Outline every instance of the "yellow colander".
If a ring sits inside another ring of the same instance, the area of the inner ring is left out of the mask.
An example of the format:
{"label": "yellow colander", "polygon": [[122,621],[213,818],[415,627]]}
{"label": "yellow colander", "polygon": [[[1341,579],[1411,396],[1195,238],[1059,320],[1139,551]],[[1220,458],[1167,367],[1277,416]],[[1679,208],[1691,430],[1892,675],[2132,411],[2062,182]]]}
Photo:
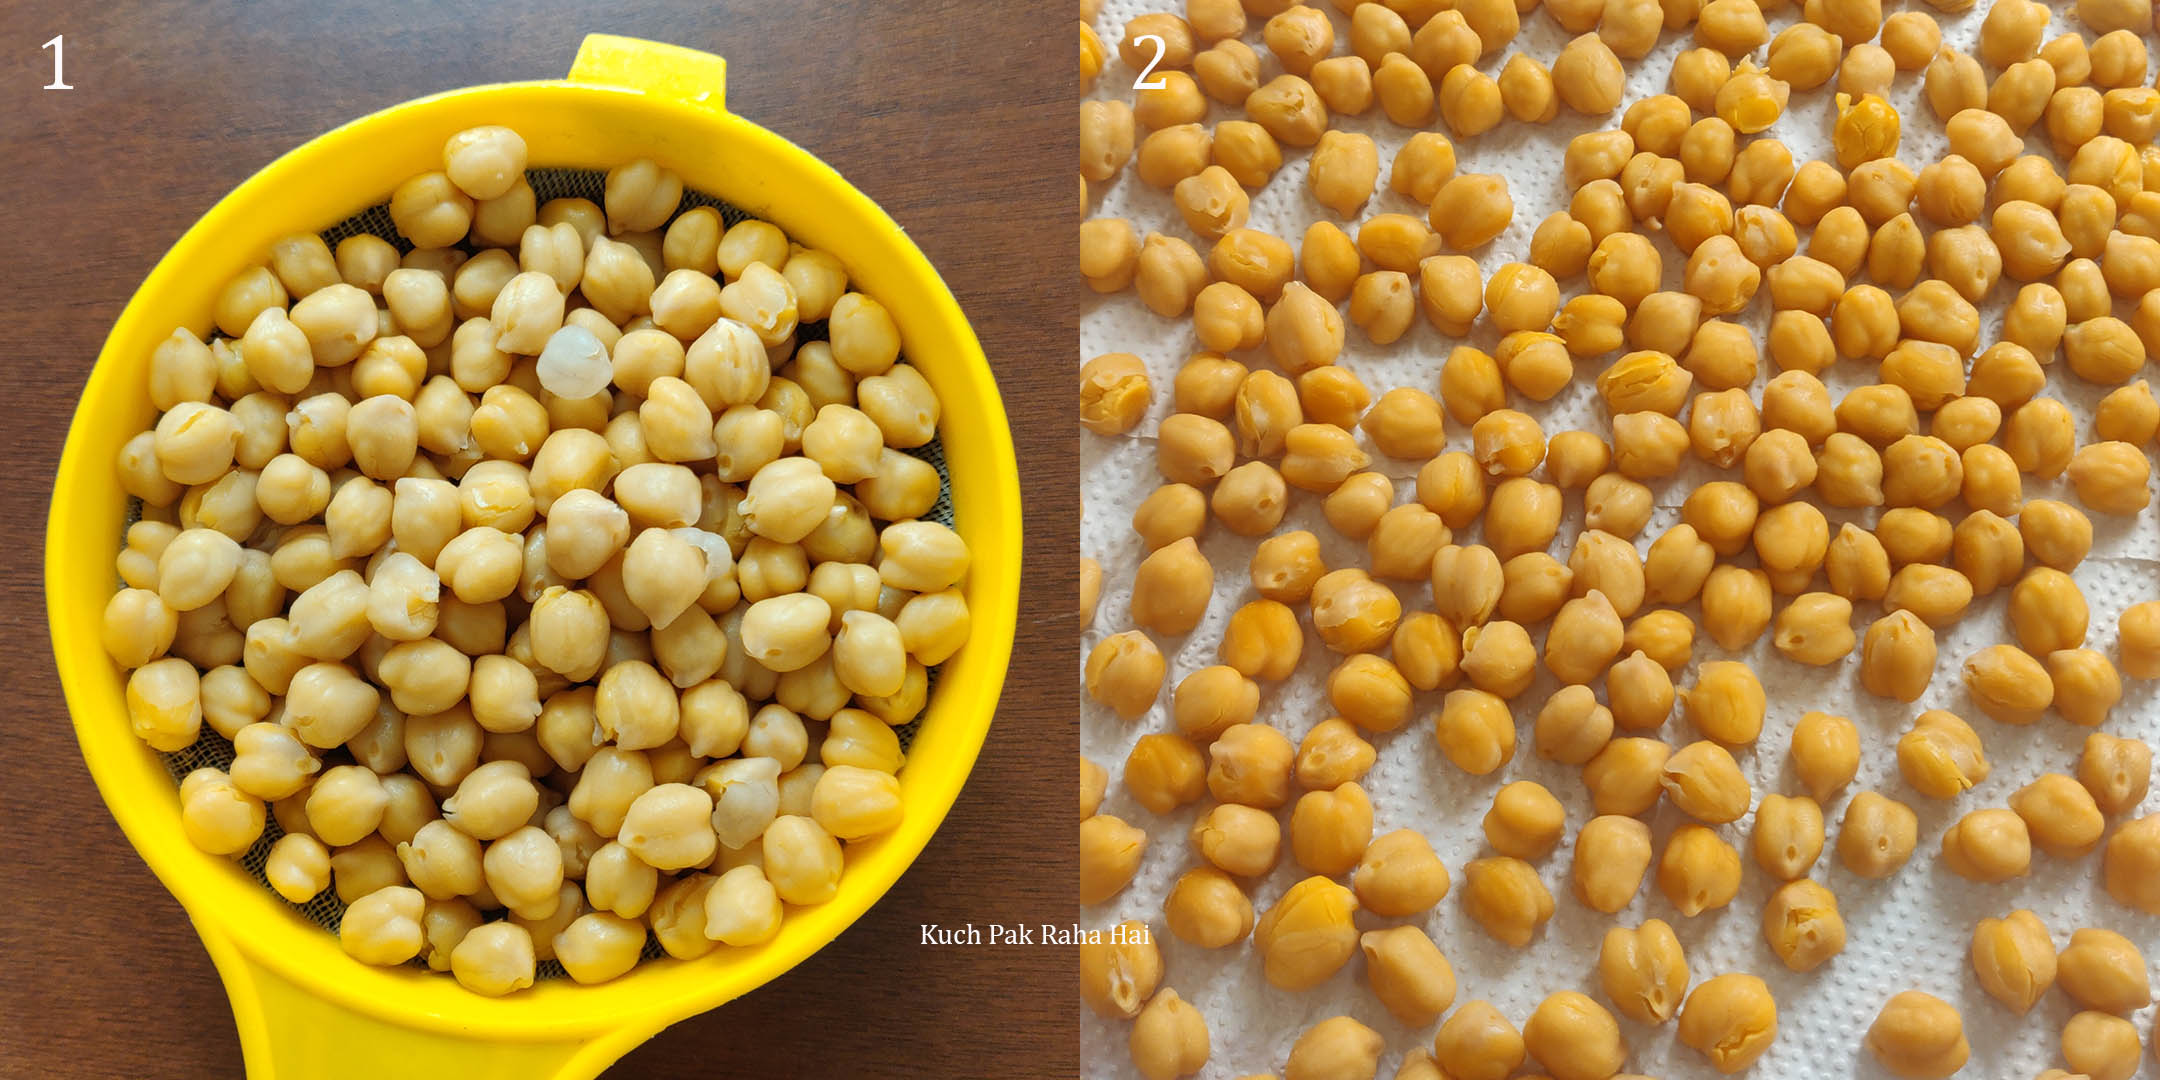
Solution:
{"label": "yellow colander", "polygon": [[[1007,421],[987,362],[957,303],[922,254],[880,208],[805,150],[724,110],[722,59],[683,48],[596,34],[584,39],[567,80],[470,87],[408,102],[328,132],[275,161],[214,206],[156,266],[119,317],[91,373],[62,454],[48,526],[45,588],[55,655],[86,764],[123,832],[191,917],[228,990],[249,1075],[256,1077],[589,1077],[671,1022],[717,1006],[780,975],[832,939],[877,900],[921,850],[954,801],[982,745],[1009,660],[1017,607],[1021,544],[1018,475]],[[440,167],[440,149],[450,133],[481,124],[511,125],[526,139],[535,167],[592,170],[647,156],[680,174],[686,184],[842,259],[855,286],[881,300],[897,320],[905,351],[943,401],[941,435],[955,527],[974,553],[966,589],[974,624],[968,644],[941,668],[900,777],[906,817],[894,833],[847,847],[847,868],[834,900],[789,911],[778,937],[757,949],[720,947],[698,960],[650,959],[619,980],[587,988],[557,977],[501,1000],[474,995],[443,974],[364,965],[347,957],[326,929],[269,891],[237,862],[196,851],[180,831],[176,785],[165,759],[130,734],[120,672],[100,647],[101,610],[116,587],[115,562],[129,509],[113,468],[121,443],[154,420],[145,380],[153,347],[177,325],[208,333],[215,292],[235,273],[264,261],[272,241],[300,229],[324,229],[383,202],[401,180]]]}

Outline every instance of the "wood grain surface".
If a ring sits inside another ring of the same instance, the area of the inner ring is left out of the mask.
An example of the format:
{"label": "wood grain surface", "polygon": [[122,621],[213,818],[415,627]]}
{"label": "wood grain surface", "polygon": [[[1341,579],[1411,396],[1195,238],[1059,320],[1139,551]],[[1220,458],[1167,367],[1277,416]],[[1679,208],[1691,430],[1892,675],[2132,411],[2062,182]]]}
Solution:
{"label": "wood grain surface", "polygon": [[[224,193],[277,155],[342,122],[416,96],[473,83],[562,76],[583,33],[600,29],[707,49],[729,59],[729,107],[813,150],[886,208],[930,256],[975,322],[1014,418],[1028,518],[1026,589],[1014,665],[990,741],[950,818],[917,863],[864,919],[806,964],[744,999],[671,1028],[621,1062],[609,1076],[1069,1077],[1077,1071],[1071,948],[936,948],[919,945],[921,922],[1070,922],[1074,917],[1075,680],[1064,661],[1073,642],[1076,430],[1069,409],[1076,306],[1071,290],[1073,44],[1067,7],[932,0],[807,0],[779,3],[622,0],[579,14],[530,0],[429,5],[385,1],[83,4],[58,0],[0,3],[0,144],[8,180],[0,228],[0,440],[0,671],[9,685],[0,775],[0,1077],[233,1077],[242,1071],[230,1014],[213,970],[184,917],[111,823],[78,756],[50,656],[40,577],[43,522],[62,437],[95,354],[121,306],[163,251]],[[67,91],[49,91],[53,34],[65,34]]]}

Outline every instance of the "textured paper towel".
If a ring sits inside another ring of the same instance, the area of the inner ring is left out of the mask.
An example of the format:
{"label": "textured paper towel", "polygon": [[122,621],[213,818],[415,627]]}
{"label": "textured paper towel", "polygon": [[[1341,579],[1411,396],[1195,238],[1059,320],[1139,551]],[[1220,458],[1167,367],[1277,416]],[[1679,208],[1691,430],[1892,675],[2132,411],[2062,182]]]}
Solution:
{"label": "textured paper towel", "polygon": [[[1757,794],[1799,791],[1784,754],[1793,722],[1810,708],[1851,716],[1863,737],[1858,780],[1824,808],[1832,844],[1851,792],[1873,787],[1915,807],[1922,831],[1913,861],[1887,881],[1861,881],[1825,854],[1811,874],[1837,893],[1850,936],[1845,952],[1811,974],[1789,973],[1761,942],[1760,914],[1772,884],[1745,854],[1753,815],[1718,830],[1747,861],[1743,889],[1729,908],[1683,919],[1650,882],[1618,917],[1589,911],[1568,894],[1573,835],[1590,814],[1576,769],[1536,759],[1527,724],[1554,684],[1548,675],[1514,703],[1522,734],[1514,761],[1491,777],[1469,777],[1440,757],[1430,733],[1440,694],[1420,694],[1412,724],[1377,739],[1378,762],[1364,782],[1375,804],[1375,835],[1406,826],[1425,833],[1455,878],[1450,897],[1418,920],[1455,965],[1459,1002],[1486,998],[1519,1026],[1545,994],[1570,987],[1598,996],[1594,958],[1604,930],[1657,916],[1675,925],[1695,979],[1742,970],[1765,976],[1780,1004],[1779,1037],[1751,1074],[1764,1077],[1885,1077],[1859,1046],[1867,1024],[1892,992],[1920,987],[1961,1007],[1974,1051],[1965,1076],[2023,1078],[2058,1064],[2059,1031],[2075,1008],[2055,992],[2025,1017],[2015,1017],[1976,988],[1967,958],[1970,929],[1979,918],[2029,906],[2048,923],[2060,947],[2073,927],[2107,925],[2160,954],[2160,920],[2115,905],[2100,888],[2097,855],[2067,862],[2036,853],[2031,876],[2001,885],[1973,885],[1941,868],[1937,856],[1942,831],[1969,809],[2003,805],[2011,792],[2044,771],[2072,772],[2085,731],[2053,717],[2026,729],[1996,724],[1973,710],[1956,677],[1965,656],[2007,636],[2004,588],[1939,635],[1941,660],[1927,695],[1909,707],[1860,692],[1854,657],[1825,670],[1785,662],[1764,639],[1745,653],[1769,690],[1769,719],[1755,751],[1737,755]],[[1154,711],[1129,724],[1097,705],[1084,707],[1083,749],[1113,777],[1103,807],[1152,833],[1138,876],[1121,895],[1083,911],[1083,924],[1100,928],[1130,917],[1150,922],[1164,955],[1164,982],[1203,1010],[1212,1036],[1207,1078],[1280,1072],[1294,1038],[1317,1019],[1347,1012],[1387,1037],[1382,1078],[1434,1032],[1398,1024],[1369,993],[1359,957],[1318,989],[1292,994],[1267,986],[1250,946],[1202,951],[1167,934],[1160,907],[1170,883],[1197,862],[1184,835],[1201,806],[1159,818],[1134,803],[1118,776],[1136,738],[1168,729],[1169,687],[1210,662],[1226,617],[1252,596],[1244,570],[1253,544],[1215,528],[1200,545],[1216,569],[1217,592],[1206,621],[1186,638],[1158,640],[1171,666]],[[1082,314],[1080,358],[1121,350],[1146,359],[1158,391],[1149,419],[1126,438],[1083,437],[1084,550],[1104,567],[1101,606],[1081,648],[1129,626],[1129,581],[1145,551],[1128,526],[1133,509],[1161,480],[1153,469],[1154,425],[1170,412],[1169,377],[1197,346],[1188,319],[1159,319],[1128,293],[1091,300]],[[1568,840],[1538,866],[1558,910],[1538,939],[1520,951],[1498,945],[1460,912],[1461,866],[1484,852],[1480,821],[1498,787],[1521,777],[1544,783],[1569,807]],[[1514,122],[1457,145],[1459,171],[1504,175],[1517,205],[1513,225],[1477,256],[1485,271],[1523,257],[1535,223],[1566,204],[1558,158],[1572,135],[1617,125],[1619,114],[1594,120],[1565,112],[1544,128]],[[2113,653],[2116,615],[2130,603],[2160,597],[2160,511],[2150,507],[2134,521],[2095,515],[2095,554],[2073,573],[2093,608],[2088,645]],[[1989,779],[1952,804],[1919,797],[1897,777],[1892,746],[1919,710],[1941,706],[1971,719],[1995,767]],[[1436,392],[1437,365],[1451,345],[1421,319],[1399,343],[1375,348],[1352,326],[1343,358],[1377,395],[1399,385]],[[1329,713],[1320,684],[1335,658],[1310,635],[1294,678],[1264,689],[1260,718],[1296,741]],[[1287,151],[1284,167],[1252,200],[1252,224],[1295,242],[1312,219],[1338,220],[1308,194],[1304,151]],[[1167,194],[1144,186],[1127,168],[1091,211],[1207,246],[1185,228]],[[1631,1071],[1667,1078],[1716,1076],[1702,1057],[1674,1041],[1672,1024],[1653,1029],[1622,1019]],[[1941,126],[1921,101],[1919,73],[1899,73],[1889,98],[1905,118],[1903,160],[1929,162],[1945,152]],[[1773,131],[1801,161],[1826,156],[1832,89],[1802,93]],[[1525,404],[1549,433],[1579,426],[1610,435],[1590,385],[1602,362],[1579,364],[1575,383],[1549,404]],[[1081,1027],[1085,1076],[1132,1077],[1125,1025],[1086,1014]],[[1360,215],[1423,210],[1385,187],[1388,165],[1408,134],[1375,110],[1364,117],[1337,117],[1335,127],[1372,134],[1381,147],[1381,190]],[[1363,565],[1364,551],[1326,528],[1317,497],[1297,491],[1284,525],[1320,535],[1329,566]],[[2131,682],[2108,730],[2160,741],[2160,686]],[[1480,64],[1491,75],[1517,50],[1550,62],[1567,37],[1547,15],[1532,13],[1517,40]],[[1629,66],[1627,101],[1666,90],[1671,58],[1692,40],[1669,32],[1653,55]],[[1113,51],[1127,19],[1150,10],[1183,11],[1177,0],[1108,0],[1094,27]],[[1658,488],[1660,506],[1638,549],[1676,519],[1679,499],[1713,473],[1701,466]],[[2098,392],[2055,364],[2048,391],[2077,409],[2083,441]],[[1265,911],[1301,873],[1285,847],[1284,864],[1250,890],[1256,911]],[[1947,43],[1971,51],[1985,8],[1939,18]],[[1134,73],[1112,53],[1093,94],[1129,98]],[[1843,361],[1824,375],[1834,394],[1873,380],[1870,365]],[[1374,468],[1397,479],[1397,502],[1409,501],[1417,462],[1375,457]],[[1567,521],[1552,550],[1564,559],[1580,522],[1580,497],[1569,496]],[[1984,307],[1983,341],[1995,338],[2009,282]],[[1662,805],[1651,820],[1658,849],[1683,815]],[[2148,1048],[2140,1077],[2160,1076],[2150,1051],[2153,1009],[2134,1017]],[[1407,610],[1429,609],[1429,587],[1395,583]],[[2026,481],[2026,497],[2069,497],[2066,483]],[[1660,237],[1667,288],[1677,288],[1681,257]],[[1280,72],[1252,25],[1246,37],[1262,54],[1262,81]],[[1759,333],[1768,319],[1765,297],[1740,318]],[[1694,737],[1677,714],[1662,734],[1677,745]],[[1469,341],[1490,351],[1496,336],[1481,321]],[[2080,28],[2062,4],[2049,34]],[[1449,449],[1467,449],[1467,432],[1451,423]],[[1725,655],[1699,636],[1696,662]],[[1346,20],[1326,3],[1339,41],[1347,40]],[[1854,613],[1857,630],[1879,613],[1866,604]],[[1792,9],[1772,16],[1773,33],[1797,18]],[[1395,923],[1359,913],[1361,931]],[[1212,102],[1210,122],[1240,115]],[[1561,283],[1564,297],[1584,290],[1580,277]]]}

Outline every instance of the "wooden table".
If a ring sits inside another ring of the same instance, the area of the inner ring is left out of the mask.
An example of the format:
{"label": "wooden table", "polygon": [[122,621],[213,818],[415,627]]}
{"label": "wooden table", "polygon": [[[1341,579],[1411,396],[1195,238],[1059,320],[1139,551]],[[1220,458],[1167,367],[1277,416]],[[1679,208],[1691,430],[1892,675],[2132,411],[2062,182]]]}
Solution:
{"label": "wooden table", "polygon": [[[79,759],[49,654],[39,568],[47,494],[76,397],[110,324],[157,257],[220,196],[276,155],[341,122],[419,95],[473,83],[562,76],[583,32],[601,30],[681,43],[728,57],[730,108],[814,150],[884,206],[926,251],[974,319],[1014,418],[1029,516],[1029,568],[1016,660],[992,737],[964,794],[922,858],[863,920],[805,965],[744,999],[671,1028],[622,1062],[609,1076],[1072,1076],[1077,1068],[1070,948],[932,948],[919,945],[921,922],[1071,922],[1076,682],[1062,658],[1072,647],[1076,437],[1069,410],[1076,314],[1071,294],[1073,57],[1069,9],[919,0],[786,3],[617,0],[604,15],[569,15],[533,0],[427,5],[368,0],[323,4],[78,3],[17,0],[0,7],[0,142],[10,179],[0,286],[0,392],[8,449],[0,455],[0,667],[10,687],[0,782],[0,1075],[50,1077],[237,1077],[240,1053],[220,986],[187,921],[112,825]],[[67,91],[50,91],[53,34],[64,34]]]}

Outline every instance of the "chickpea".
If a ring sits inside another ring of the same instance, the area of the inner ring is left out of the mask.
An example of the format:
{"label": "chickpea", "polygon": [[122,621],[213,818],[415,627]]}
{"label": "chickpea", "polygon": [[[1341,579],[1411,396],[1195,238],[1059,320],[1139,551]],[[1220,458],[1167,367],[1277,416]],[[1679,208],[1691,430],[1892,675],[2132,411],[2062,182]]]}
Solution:
{"label": "chickpea", "polygon": [[1682,1003],[1688,979],[1688,966],[1680,945],[1668,924],[1658,919],[1648,919],[1635,929],[1617,927],[1607,932],[1601,945],[1598,968],[1601,987],[1623,1015],[1653,1027],[1671,1019]]}
{"label": "chickpea", "polygon": [[1133,152],[1133,115],[1129,104],[1116,100],[1093,100],[1080,103],[1081,176],[1091,182],[1100,183],[1110,180],[1123,168]]}
{"label": "chickpea", "polygon": [[1351,877],[1358,899],[1364,907],[1383,917],[1403,917],[1428,910],[1444,897],[1448,889],[1448,873],[1421,834],[1403,828],[1376,838],[1369,844]]}
{"label": "chickpea", "polygon": [[1729,904],[1738,891],[1742,870],[1738,853],[1711,830],[1698,825],[1683,825],[1672,834],[1658,864],[1657,879],[1660,890],[1682,914],[1690,917]]}
{"label": "chickpea", "polygon": [[1602,813],[1638,816],[1649,811],[1656,803],[1662,791],[1663,772],[1672,752],[1666,745],[1653,739],[1624,738],[1611,741],[1585,764],[1583,776],[1585,786],[1590,790],[1594,806]]}
{"label": "chickpea", "polygon": [[1706,1055],[1712,1066],[1727,1074],[1744,1070],[1767,1050],[1776,1037],[1776,1004],[1762,978],[1744,974],[1722,974],[1703,981],[1688,994],[1680,1010],[1677,1031],[1678,1041]]}
{"label": "chickpea", "polygon": [[1818,802],[1824,801],[1851,782],[1857,772],[1859,752],[1858,733],[1849,719],[1811,710],[1804,714],[1794,729],[1790,741],[1790,754],[1796,773]]}
{"label": "chickpea", "polygon": [[1947,1002],[1917,990],[1907,990],[1891,996],[1871,1025],[1864,1043],[1868,1050],[1886,1069],[1901,1077],[1937,1078],[1950,1076],[1966,1063],[1970,1052],[1959,1013]]}
{"label": "chickpea", "polygon": [[[1098,814],[1082,820],[1080,836],[1081,903],[1086,904],[1100,903],[1122,891],[1132,878],[1148,840],[1146,833],[1111,815]],[[768,831],[766,844],[773,843]]]}
{"label": "chickpea", "polygon": [[2033,844],[2048,854],[2064,858],[2080,857],[2098,846],[2105,827],[2104,817],[2092,794],[2074,779],[2063,774],[2044,774],[2011,796],[2009,806],[2025,822]]}
{"label": "chickpea", "polygon": [[1564,810],[1556,798],[1534,781],[1518,781],[1505,786],[1495,794],[1492,806],[1484,819],[1484,832],[1489,844],[1501,854],[1528,860],[1542,858],[1556,846],[1564,831]]}
{"label": "chickpea", "polygon": [[1279,142],[1296,147],[1313,147],[1328,128],[1330,114],[1311,84],[1294,73],[1286,73],[1257,88],[1245,100],[1244,105],[1247,115],[1269,131]]}
{"label": "chickpea", "polygon": [[1094,291],[1113,294],[1129,287],[1136,276],[1140,242],[1130,223],[1123,218],[1097,218],[1081,223],[1079,244],[1081,273]]}
{"label": "chickpea", "polygon": [[2118,617],[2118,643],[2119,661],[2124,673],[2139,679],[2160,678],[2160,604],[2145,602],[2128,606]]}
{"label": "chickpea", "polygon": [[1834,894],[1820,884],[1804,877],[1787,883],[1776,890],[1764,908],[1763,933],[1766,941],[1787,967],[1797,971],[1811,971],[1842,951],[1846,940],[1845,926]]}
{"label": "chickpea", "polygon": [[2095,1011],[2085,1011],[2073,1016],[2062,1031],[2063,1060],[2082,1074],[2098,1077],[2129,1077],[2137,1071],[2142,1047],[2135,1027],[2126,1019]]}
{"label": "chickpea", "polygon": [[1713,113],[1716,93],[1730,77],[1732,68],[1726,53],[1717,48],[1699,47],[1684,50],[1675,57],[1671,70],[1670,80],[1673,93],[1684,101],[1693,112]]}
{"label": "chickpea", "polygon": [[[1518,948],[1526,946],[1553,913],[1553,899],[1529,863],[1505,856],[1473,860],[1465,866],[1464,912],[1494,939]],[[1467,1004],[1450,1019],[1449,1025],[1465,1019],[1463,1015],[1474,1007]],[[1448,1024],[1442,1024],[1442,1039],[1447,1038]]]}
{"label": "chickpea", "polygon": [[2054,707],[2065,720],[2092,728],[2105,722],[2109,713],[2122,698],[2122,687],[2119,673],[2105,654],[2093,649],[2081,648],[2060,650],[2049,653],[2045,662],[2054,690]]}
{"label": "chickpea", "polygon": [[1991,808],[1971,812],[1945,832],[1942,848],[1943,861],[1949,869],[1963,877],[1985,883],[1999,882],[2024,875],[2029,868],[2031,851],[2029,833],[2022,819],[2009,810]]}
{"label": "chickpea", "polygon": [[1129,920],[1112,927],[1102,941],[1086,941],[1079,946],[1081,998],[1095,1013],[1106,1018],[1129,1019],[1138,1015],[1159,984],[1163,962],[1145,923]]}
{"label": "chickpea", "polygon": [[1207,485],[1229,471],[1235,460],[1235,440],[1229,429],[1219,421],[1198,414],[1178,413],[1164,419],[1157,429],[1156,469],[1168,480],[1197,487]]}
{"label": "chickpea", "polygon": [[2119,903],[2149,914],[2160,910],[2160,891],[2153,887],[2154,868],[2160,865],[2160,815],[2147,815],[2120,826],[2109,839],[2103,855],[2103,880],[2109,895]]}
{"label": "chickpea", "polygon": [[2121,934],[2096,927],[2075,930],[2057,960],[2057,981],[2066,994],[2083,1007],[2104,1012],[2127,1013],[2143,1008],[2151,1000],[2146,961],[2135,944]]}
{"label": "chickpea", "polygon": [[1695,40],[1701,45],[1716,49],[1729,56],[1749,54],[1769,39],[1762,12],[1752,0],[1712,0],[1701,8],[1696,21]]}
{"label": "chickpea", "polygon": [[2046,925],[2030,910],[2017,910],[2002,918],[1984,918],[1976,925],[1971,942],[1971,961],[1978,982],[1986,992],[2020,1015],[2027,1013],[2057,978],[2057,955]]}
{"label": "chickpea", "polygon": [[1177,412],[1197,415],[1218,421],[1230,415],[1236,393],[1248,374],[1244,365],[1213,353],[1199,353],[1183,364],[1173,381],[1173,393]]}
{"label": "chickpea", "polygon": [[1107,637],[1091,651],[1087,663],[1086,686],[1090,698],[1111,708],[1127,719],[1139,716],[1151,708],[1160,689],[1165,665],[1161,654],[1150,639],[1138,631],[1128,631]]}
{"label": "chickpea", "polygon": [[1166,987],[1156,992],[1135,1019],[1129,1038],[1129,1050],[1136,1067],[1147,1080],[1168,1080],[1196,1073],[1206,1062],[1210,1052],[1208,1033],[1205,1020],[1198,1010],[1181,999],[1175,990]]}
{"label": "chickpea", "polygon": [[2095,411],[2095,433],[2101,440],[2116,441],[2138,446],[2154,441],[2156,433],[2160,433],[2160,401],[2156,401],[2147,381],[2142,379],[2121,387],[2104,396]]}
{"label": "chickpea", "polygon": [[1211,98],[1229,105],[1241,105],[1258,87],[1258,56],[1245,42],[1232,38],[1224,38],[1193,56],[1193,75]]}
{"label": "chickpea", "polygon": [[2087,736],[2079,761],[2077,777],[2102,811],[2109,814],[2123,813],[2140,803],[2150,784],[2151,750],[2136,739],[2114,737],[2097,732]]}
{"label": "chickpea", "polygon": [[1863,639],[1861,671],[1862,684],[1870,693],[1909,702],[1917,699],[1931,680],[1937,652],[1934,631],[1911,611],[1897,611],[1880,618],[1871,624]]}
{"label": "chickpea", "polygon": [[1712,824],[1721,824],[1736,820],[1747,812],[1750,792],[1747,782],[1729,753],[1715,743],[1705,741],[1691,744],[1672,754],[1664,764],[1659,782],[1673,803],[1691,816]]}
{"label": "chickpea", "polygon": [[291,903],[306,904],[331,884],[331,870],[328,852],[319,840],[301,833],[288,833],[277,841],[270,850],[264,870],[271,887]]}
{"label": "chickpea", "polygon": [[1586,995],[1573,991],[1561,991],[1548,996],[1533,1012],[1523,1028],[1522,1039],[1528,1054],[1556,1076],[1573,1077],[1610,1076],[1625,1063],[1628,1049],[1613,1015]]}
{"label": "chickpea", "polygon": [[1549,122],[1557,115],[1558,102],[1557,89],[1550,71],[1544,64],[1524,54],[1518,53],[1510,57],[1499,74],[1497,82],[1502,101],[1510,115],[1520,122],[1541,124]]}
{"label": "chickpea", "polygon": [[198,768],[183,779],[180,789],[181,821],[183,831],[197,848],[213,855],[238,855],[253,846],[265,824],[266,812],[261,800],[243,790],[225,773],[214,768]]}
{"label": "chickpea", "polygon": [[1543,758],[1577,765],[1586,764],[1610,743],[1615,720],[1609,709],[1597,702],[1593,691],[1587,686],[1563,687],[1548,699],[1536,718],[1534,733],[1538,755]]}
{"label": "chickpea", "polygon": [[1770,40],[1766,72],[1773,78],[1786,82],[1796,89],[1809,90],[1822,86],[1835,74],[1842,52],[1842,41],[1837,34],[1811,23],[1798,23],[1780,32]]}
{"label": "chickpea", "polygon": [[1308,877],[1295,884],[1256,922],[1252,941],[1262,956],[1264,973],[1270,985],[1292,991],[1312,988],[1336,972],[1356,950],[1358,935],[1350,919],[1359,904],[1351,890],[1324,877]]}

